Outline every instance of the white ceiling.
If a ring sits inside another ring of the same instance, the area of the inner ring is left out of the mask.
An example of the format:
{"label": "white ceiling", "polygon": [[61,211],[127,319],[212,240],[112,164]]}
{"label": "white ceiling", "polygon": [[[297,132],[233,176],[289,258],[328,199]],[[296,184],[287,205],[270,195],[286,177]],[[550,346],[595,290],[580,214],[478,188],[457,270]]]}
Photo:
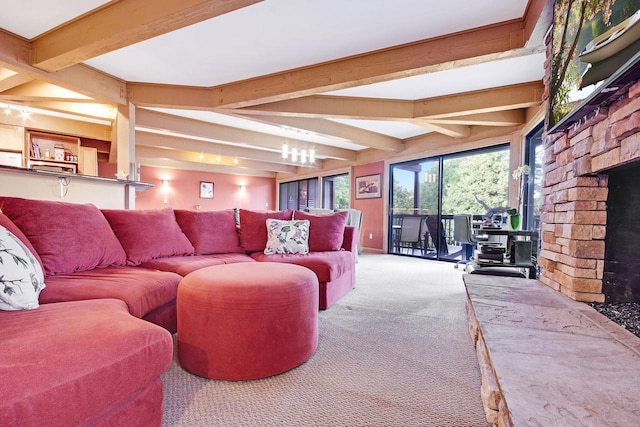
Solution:
{"label": "white ceiling", "polygon": [[[86,60],[85,64],[124,81],[208,87],[239,81],[392,47],[524,17],[528,0],[267,0]],[[488,61],[478,58],[445,65],[427,74],[403,77],[384,82],[354,87],[323,93],[336,96],[404,100],[417,100],[535,81],[543,79],[545,55],[541,40],[536,40],[516,55],[505,55],[505,59]],[[0,27],[30,41],[62,24],[109,2],[94,0],[3,0]],[[305,140],[318,144],[355,150],[368,148],[362,144],[333,136],[301,131],[210,111],[185,109],[154,109],[162,112],[242,129]],[[334,118],[338,122],[401,139],[429,133],[430,129],[407,122]]]}

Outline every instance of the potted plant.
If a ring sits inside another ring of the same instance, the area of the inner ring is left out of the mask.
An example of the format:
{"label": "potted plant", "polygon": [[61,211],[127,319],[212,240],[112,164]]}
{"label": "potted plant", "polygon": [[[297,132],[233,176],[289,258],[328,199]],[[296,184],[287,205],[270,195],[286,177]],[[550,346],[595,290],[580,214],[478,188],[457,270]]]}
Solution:
{"label": "potted plant", "polygon": [[523,177],[530,174],[530,167],[527,165],[522,165],[517,168],[513,171],[512,176],[514,180],[518,181],[518,201],[516,207],[508,209],[507,213],[509,216],[510,225],[513,230],[519,229],[521,219],[521,215],[519,210],[522,205],[522,203],[524,192]]}

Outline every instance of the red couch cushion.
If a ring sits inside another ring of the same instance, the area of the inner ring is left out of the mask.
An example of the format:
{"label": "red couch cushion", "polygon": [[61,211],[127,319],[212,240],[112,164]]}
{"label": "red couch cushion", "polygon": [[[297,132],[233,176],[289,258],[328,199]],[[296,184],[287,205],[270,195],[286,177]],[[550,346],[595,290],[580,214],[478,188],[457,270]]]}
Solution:
{"label": "red couch cushion", "polygon": [[0,197],[0,208],[20,229],[31,243],[41,258],[44,270],[46,275],[63,274],[112,265],[124,265],[126,261],[126,254],[105,218],[98,208],[90,204],[79,204],[5,197]]}
{"label": "red couch cushion", "polygon": [[266,219],[271,218],[281,220],[292,220],[292,211],[288,209],[283,211],[258,211],[239,209],[240,235],[240,240],[242,248],[247,252],[263,251],[266,247],[267,239]]}
{"label": "red couch cushion", "polygon": [[176,273],[184,277],[191,272],[205,267],[242,262],[254,262],[256,261],[245,253],[230,253],[228,254],[217,254],[160,258],[143,263],[139,267],[164,271],[168,271]]}
{"label": "red couch cushion", "polygon": [[306,267],[312,270],[316,275],[319,282],[330,282],[341,276],[346,272],[350,271],[353,265],[353,254],[348,251],[328,251],[324,252],[311,252],[307,254],[271,254],[267,255],[262,252],[257,252],[250,254],[256,261],[267,262],[277,262],[294,264]]}
{"label": "red couch cushion", "polygon": [[46,287],[40,294],[40,304],[69,301],[112,298],[124,301],[133,316],[141,318],[158,307],[175,300],[177,293],[177,289],[181,276],[174,273],[149,270],[143,268],[125,267],[110,267],[96,270],[77,272],[72,274],[52,276],[46,279]]}
{"label": "red couch cushion", "polygon": [[39,255],[31,243],[21,230],[5,215],[0,211],[0,225],[8,230],[22,242],[25,246],[34,256],[38,262],[42,265],[42,261]]}
{"label": "red couch cushion", "polygon": [[302,211],[296,210],[293,215],[294,219],[299,220],[309,220],[310,224],[309,229],[309,251],[333,251],[340,250],[343,242],[344,235],[344,231],[348,215],[348,211],[343,211],[321,215],[312,214]]}
{"label": "red couch cushion", "polygon": [[105,299],[44,305],[34,310],[15,312],[0,312],[0,335],[4,344],[0,347],[3,375],[0,385],[0,426],[32,425],[41,426],[83,425],[84,421],[114,405],[153,382],[169,367],[172,357],[172,338],[170,333],[154,324],[132,317],[121,301]]}
{"label": "red couch cushion", "polygon": [[177,223],[172,208],[157,210],[116,210],[106,209],[102,211],[125,251],[127,265],[137,265],[155,258],[184,255],[190,255],[194,253],[193,247]]}
{"label": "red couch cushion", "polygon": [[241,246],[235,220],[235,214],[233,210],[229,209],[227,210],[213,211],[200,211],[174,210],[176,219],[180,227],[195,249],[195,254],[200,255],[226,253],[237,253],[244,252]]}

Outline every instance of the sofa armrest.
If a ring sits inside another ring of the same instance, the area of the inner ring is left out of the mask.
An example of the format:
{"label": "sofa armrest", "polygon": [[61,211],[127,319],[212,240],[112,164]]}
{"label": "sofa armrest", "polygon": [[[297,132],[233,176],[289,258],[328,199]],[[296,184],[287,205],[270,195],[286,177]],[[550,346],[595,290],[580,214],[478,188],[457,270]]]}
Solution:
{"label": "sofa armrest", "polygon": [[357,245],[359,241],[359,236],[360,230],[353,226],[345,226],[343,243],[342,246],[343,249],[354,253],[354,257],[357,253]]}

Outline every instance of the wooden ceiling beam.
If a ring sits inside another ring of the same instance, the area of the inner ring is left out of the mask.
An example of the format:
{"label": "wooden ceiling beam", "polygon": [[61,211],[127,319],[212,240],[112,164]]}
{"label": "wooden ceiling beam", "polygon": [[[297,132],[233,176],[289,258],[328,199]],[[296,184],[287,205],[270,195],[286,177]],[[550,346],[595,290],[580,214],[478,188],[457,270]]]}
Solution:
{"label": "wooden ceiling beam", "polygon": [[438,124],[430,122],[426,120],[417,119],[412,121],[415,124],[422,126],[435,132],[449,136],[456,139],[461,138],[465,138],[471,135],[471,130],[470,126],[451,124]]}
{"label": "wooden ceiling beam", "polygon": [[[546,0],[531,0],[524,17],[513,20],[371,52],[255,78],[211,87],[211,107],[241,108],[342,89],[428,73],[473,58],[482,58],[488,60],[499,54],[503,60],[506,55],[513,54],[525,46],[545,7]],[[129,85],[131,100],[141,106],[168,106],[173,102],[167,95],[159,97],[152,86],[159,88],[163,85],[141,85],[133,83]]]}
{"label": "wooden ceiling beam", "polygon": [[92,123],[84,121],[31,112],[27,118],[17,114],[7,115],[3,113],[2,123],[47,132],[63,134],[108,141],[111,139],[111,126],[106,124]]}
{"label": "wooden ceiling beam", "polygon": [[436,118],[441,124],[445,118],[452,124],[464,123],[489,125],[493,121],[501,126],[513,121],[522,124],[524,119],[519,113],[507,113],[506,110],[516,110],[541,104],[543,87],[542,81],[521,84],[501,87],[412,101],[318,95],[265,104],[236,110],[228,109],[219,110],[228,113],[236,112],[245,115],[254,115],[313,118],[338,118],[376,120],[409,121],[416,119],[428,119],[433,124]]}
{"label": "wooden ceiling beam", "polygon": [[34,67],[30,64],[31,46],[29,42],[5,31],[0,29],[0,67],[5,67],[31,79],[38,79],[56,85],[92,98],[98,102],[114,103],[123,105],[127,103],[127,92],[125,82],[89,67],[80,64],[72,66],[54,73],[50,73]]}
{"label": "wooden ceiling beam", "polygon": [[[59,113],[107,122],[113,122],[115,115],[115,108],[110,104],[63,102],[43,100],[21,100],[20,104],[29,107]],[[19,100],[12,96],[6,96],[0,93],[0,100],[5,100],[8,102],[14,102]]]}
{"label": "wooden ceiling beam", "polygon": [[18,73],[0,80],[0,93],[7,91],[24,84],[29,82],[33,80],[33,77],[23,74]]}
{"label": "wooden ceiling beam", "polygon": [[[275,167],[274,162],[282,166],[280,172],[291,173],[298,164],[286,161],[282,157],[280,151],[277,152],[243,147],[173,136],[140,131],[136,131],[136,147],[144,146],[175,150],[185,151],[195,153],[204,157],[203,161],[208,161],[212,163],[231,163],[234,158],[258,161],[271,164]],[[317,167],[323,163],[318,160],[315,165]]]}
{"label": "wooden ceiling beam", "polygon": [[456,117],[466,115],[524,108],[530,107],[541,103],[544,87],[541,81],[494,88],[421,100],[414,103],[414,117],[418,118],[431,119]]}
{"label": "wooden ceiling beam", "polygon": [[406,119],[413,118],[413,101],[339,96],[315,95],[301,98],[297,98],[233,110],[245,114],[269,115],[316,118],[329,118],[374,119]]}
{"label": "wooden ceiling beam", "polygon": [[[431,67],[454,61],[516,49],[524,46],[524,25],[521,19],[490,26],[430,39],[319,64],[265,76],[217,86],[211,88],[211,107],[240,108],[274,102],[367,84],[370,84],[427,73]],[[131,101],[137,105],[158,107],[171,105],[173,101],[169,95],[168,85],[155,85],[131,83],[128,86]],[[155,91],[164,89],[164,94]]]}
{"label": "wooden ceiling beam", "polygon": [[15,87],[4,92],[5,95],[13,95],[24,98],[25,100],[46,99],[64,102],[95,103],[94,99],[73,91],[39,80],[31,80],[21,85]]}
{"label": "wooden ceiling beam", "polygon": [[209,154],[200,156],[200,153],[149,146],[140,146],[136,145],[136,159],[141,158],[148,158],[167,159],[184,162],[196,163],[214,165],[229,167],[239,169],[246,171],[248,169],[274,172],[293,173],[297,172],[297,167],[269,162],[237,157],[221,156],[219,161],[217,156]]}
{"label": "wooden ceiling beam", "polygon": [[524,21],[520,19],[452,34],[376,51],[262,77],[221,85],[214,87],[214,103],[219,106],[233,107],[237,108],[329,91],[409,77],[428,72],[430,67],[455,61],[513,50],[524,46]]}
{"label": "wooden ceiling beam", "polygon": [[263,0],[232,0],[222,1],[200,0],[155,0],[151,2],[147,0],[129,0],[111,2],[34,39],[32,43],[32,66],[51,72],[55,72],[97,56],[221,15],[243,7],[257,3]]}
{"label": "wooden ceiling beam", "polygon": [[[137,155],[135,161],[145,166],[152,166],[160,168],[169,168],[187,170],[193,170],[205,172],[221,173],[233,175],[247,175],[247,168],[242,167],[222,165],[198,162],[177,160],[166,157],[148,157]],[[250,176],[256,176],[270,178],[275,178],[277,174],[272,171],[264,171],[255,169],[250,172]],[[147,153],[153,155],[158,153]]]}
{"label": "wooden ceiling beam", "polygon": [[467,125],[490,126],[516,126],[526,123],[525,110],[523,109],[516,109],[514,110],[500,111],[488,113],[474,114],[428,120],[429,123],[438,124],[460,124]]}
{"label": "wooden ceiling beam", "polygon": [[[294,117],[262,116],[257,120],[264,123],[284,126],[325,135],[341,138],[366,147],[378,149],[383,151],[398,152],[404,150],[404,145],[400,139],[340,123],[328,120],[300,118]],[[255,119],[259,116],[245,116],[238,114],[238,116],[245,118]]]}
{"label": "wooden ceiling beam", "polygon": [[211,89],[202,87],[140,83],[130,83],[127,84],[127,91],[129,99],[137,106],[144,107],[163,108],[193,110],[205,110],[214,111],[214,106]]}
{"label": "wooden ceiling beam", "polygon": [[355,151],[313,143],[308,141],[299,140],[236,128],[172,115],[139,108],[136,112],[136,126],[146,128],[171,132],[193,137],[204,138],[237,144],[241,146],[255,146],[280,150],[285,140],[297,141],[300,146],[306,145],[315,147],[317,157],[329,157],[344,160],[356,160],[356,155]]}

